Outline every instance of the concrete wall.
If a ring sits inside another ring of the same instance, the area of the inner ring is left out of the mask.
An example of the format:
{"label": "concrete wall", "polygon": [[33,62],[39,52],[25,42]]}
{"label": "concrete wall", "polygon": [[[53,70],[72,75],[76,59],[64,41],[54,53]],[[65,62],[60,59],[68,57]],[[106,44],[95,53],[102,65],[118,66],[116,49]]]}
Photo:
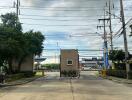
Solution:
{"label": "concrete wall", "polygon": [[[65,49],[63,49],[61,50],[60,63],[60,68],[61,66],[60,70],[62,71],[66,70],[64,71],[74,70],[78,70],[79,68],[79,58],[78,51],[74,49],[67,49],[69,50]],[[72,64],[70,65],[67,64],[68,59],[69,60],[72,60]]]}
{"label": "concrete wall", "polygon": [[28,58],[27,56],[21,66],[21,71],[33,71],[33,69],[34,61],[33,56],[28,56]]}
{"label": "concrete wall", "polygon": [[[25,58],[21,66],[20,72],[21,71],[33,71],[34,60],[33,56],[29,56]],[[14,59],[12,66],[13,66],[13,70],[16,71],[18,68],[18,63],[17,59]]]}

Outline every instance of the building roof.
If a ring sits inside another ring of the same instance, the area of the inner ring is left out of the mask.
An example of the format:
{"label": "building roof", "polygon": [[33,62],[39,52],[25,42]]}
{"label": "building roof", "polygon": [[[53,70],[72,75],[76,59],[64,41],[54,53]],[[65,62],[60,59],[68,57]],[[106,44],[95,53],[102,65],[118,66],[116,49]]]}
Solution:
{"label": "building roof", "polygon": [[35,58],[35,60],[34,58],[35,62],[42,62],[46,60],[46,58]]}

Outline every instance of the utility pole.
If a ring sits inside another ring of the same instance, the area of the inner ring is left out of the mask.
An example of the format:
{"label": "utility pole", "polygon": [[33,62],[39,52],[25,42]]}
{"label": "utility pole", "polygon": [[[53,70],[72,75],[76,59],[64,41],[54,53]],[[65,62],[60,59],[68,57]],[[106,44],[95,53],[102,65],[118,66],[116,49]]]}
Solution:
{"label": "utility pole", "polygon": [[14,6],[16,7],[16,14],[17,18],[16,23],[16,27],[18,25],[18,21],[20,12],[19,6],[20,8],[20,0],[17,0]]}
{"label": "utility pole", "polygon": [[16,7],[16,11],[17,17],[18,19],[19,11],[19,0],[17,0]]}
{"label": "utility pole", "polygon": [[111,45],[110,44],[111,47],[112,52],[113,50],[113,40],[112,27],[111,14],[111,0],[109,0],[109,13],[110,25],[110,33],[111,37],[110,35]]}
{"label": "utility pole", "polygon": [[120,0],[120,4],[121,14],[122,21],[121,19],[122,23],[123,31],[122,31],[124,38],[124,43],[125,53],[125,57],[126,69],[127,75],[127,79],[129,79],[129,74],[128,73],[130,70],[130,66],[127,60],[128,60],[128,48],[127,39],[126,30],[125,25],[126,27],[125,20],[124,13],[123,0]]}
{"label": "utility pole", "polygon": [[20,4],[20,0],[17,0],[16,5],[16,13],[18,18],[18,16],[20,12],[20,8],[19,10]]}
{"label": "utility pole", "polygon": [[104,11],[104,18],[102,19],[97,19],[100,21],[98,22],[103,21],[104,26],[96,26],[99,27],[104,27],[104,66],[106,70],[108,67],[108,52],[107,39],[106,26],[106,20],[107,22],[111,19],[105,17],[105,8]]}

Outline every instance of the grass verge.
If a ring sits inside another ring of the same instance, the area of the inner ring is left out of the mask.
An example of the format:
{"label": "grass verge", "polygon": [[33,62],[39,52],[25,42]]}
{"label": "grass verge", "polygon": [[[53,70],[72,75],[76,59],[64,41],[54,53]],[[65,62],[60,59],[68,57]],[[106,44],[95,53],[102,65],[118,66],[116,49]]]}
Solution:
{"label": "grass verge", "polygon": [[23,80],[27,78],[33,78],[37,77],[35,78],[39,77],[38,78],[42,76],[42,73],[41,72],[31,73],[25,72],[27,73],[22,73],[14,74],[6,76],[5,81],[6,83],[15,81],[19,80]]}

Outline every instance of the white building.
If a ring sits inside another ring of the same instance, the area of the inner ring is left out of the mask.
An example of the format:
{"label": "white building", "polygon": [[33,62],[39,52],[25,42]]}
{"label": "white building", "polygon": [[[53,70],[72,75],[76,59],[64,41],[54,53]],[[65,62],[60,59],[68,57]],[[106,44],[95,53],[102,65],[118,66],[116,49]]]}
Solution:
{"label": "white building", "polygon": [[97,68],[103,65],[103,59],[99,59],[95,58],[90,59],[82,58],[81,65],[83,65],[83,67],[86,67]]}

